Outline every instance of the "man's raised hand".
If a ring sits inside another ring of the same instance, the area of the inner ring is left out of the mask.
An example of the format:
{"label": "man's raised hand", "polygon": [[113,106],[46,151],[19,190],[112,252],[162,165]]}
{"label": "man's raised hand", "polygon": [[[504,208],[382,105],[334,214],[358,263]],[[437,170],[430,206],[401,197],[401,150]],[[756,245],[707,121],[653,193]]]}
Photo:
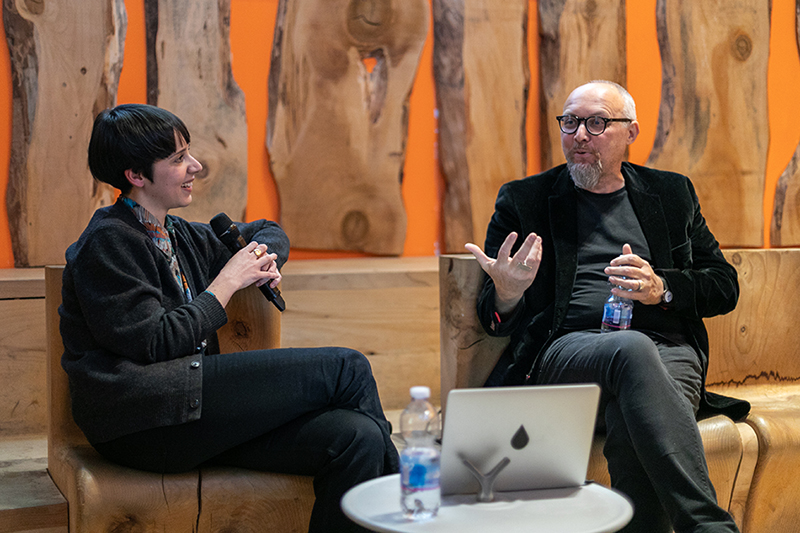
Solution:
{"label": "man's raised hand", "polygon": [[512,311],[517,306],[525,291],[532,283],[536,276],[542,257],[542,239],[534,233],[529,234],[515,254],[511,257],[511,250],[518,237],[517,232],[511,232],[506,238],[498,251],[497,259],[493,259],[487,256],[480,247],[472,243],[465,244],[465,248],[473,254],[483,269],[493,280],[496,291],[496,304],[500,314]]}

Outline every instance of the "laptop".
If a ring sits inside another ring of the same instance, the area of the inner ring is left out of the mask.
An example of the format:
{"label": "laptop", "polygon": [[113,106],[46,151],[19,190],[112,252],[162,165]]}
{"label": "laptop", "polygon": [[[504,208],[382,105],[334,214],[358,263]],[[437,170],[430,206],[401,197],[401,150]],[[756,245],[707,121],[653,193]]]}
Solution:
{"label": "laptop", "polygon": [[440,483],[443,495],[477,493],[479,484],[461,458],[466,458],[480,471],[486,474],[507,456],[511,462],[499,473],[494,486],[495,491],[509,491],[574,487],[585,483],[601,388],[595,384],[522,386],[451,390],[448,395],[442,443]]}

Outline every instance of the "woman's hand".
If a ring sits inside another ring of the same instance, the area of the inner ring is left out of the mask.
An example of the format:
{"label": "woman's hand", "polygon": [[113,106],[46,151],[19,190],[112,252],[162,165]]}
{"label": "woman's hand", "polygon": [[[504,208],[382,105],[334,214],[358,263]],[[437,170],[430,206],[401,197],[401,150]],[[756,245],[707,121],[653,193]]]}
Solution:
{"label": "woman's hand", "polygon": [[267,245],[252,242],[232,256],[217,276],[206,289],[216,297],[224,307],[236,291],[254,284],[259,287],[269,282],[271,287],[276,287],[281,279],[281,275],[277,267],[276,254],[267,253]]}

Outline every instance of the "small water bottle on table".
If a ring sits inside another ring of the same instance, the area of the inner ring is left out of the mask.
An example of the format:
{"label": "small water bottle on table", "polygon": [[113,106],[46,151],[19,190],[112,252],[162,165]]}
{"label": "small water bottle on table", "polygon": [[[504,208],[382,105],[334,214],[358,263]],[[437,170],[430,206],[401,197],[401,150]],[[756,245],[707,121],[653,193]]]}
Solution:
{"label": "small water bottle on table", "polygon": [[414,520],[422,520],[434,517],[438,512],[441,500],[440,481],[440,453],[434,442],[439,434],[439,416],[433,405],[429,402],[430,387],[417,386],[410,389],[412,401],[403,412],[400,419],[400,427],[406,446],[400,454],[401,472],[401,506],[405,517]]}
{"label": "small water bottle on table", "polygon": [[[601,330],[603,333],[621,330],[625,330],[630,328],[632,317],[633,301],[629,299],[611,293],[604,306]],[[617,287],[623,290],[622,287]]]}

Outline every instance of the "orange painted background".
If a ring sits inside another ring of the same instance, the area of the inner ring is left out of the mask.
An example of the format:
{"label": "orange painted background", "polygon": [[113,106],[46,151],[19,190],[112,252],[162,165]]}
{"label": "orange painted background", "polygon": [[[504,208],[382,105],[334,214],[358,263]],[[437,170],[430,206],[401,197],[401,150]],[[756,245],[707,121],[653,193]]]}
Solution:
{"label": "orange painted background", "polygon": [[[246,96],[248,128],[248,220],[279,217],[280,208],[265,146],[267,107],[267,80],[274,22],[279,0],[231,0],[231,41],[234,77]],[[441,211],[442,181],[438,169],[434,87],[432,71],[432,34],[430,30],[410,102],[410,119],[403,187],[408,222],[404,256],[436,255],[441,237]],[[795,0],[773,0],[768,82],[770,136],[764,205],[765,221],[765,242],[769,242],[769,232],[775,186],[800,140],[800,71],[795,24]],[[630,150],[630,161],[644,164],[651,150],[656,130],[661,83],[660,56],[656,37],[655,0],[627,1],[628,87],[636,101],[641,134]],[[126,0],[128,20],[124,62],[118,95],[118,103],[145,102],[145,48],[143,0]],[[11,133],[11,86],[9,57],[5,38],[0,41],[0,268],[12,268],[13,264],[5,203]],[[532,78],[528,111],[528,173],[539,172],[538,59],[536,1],[530,0],[529,40]],[[292,258],[358,256],[342,252],[320,252],[292,250]],[[52,168],[52,179],[58,179],[59,168]]]}

